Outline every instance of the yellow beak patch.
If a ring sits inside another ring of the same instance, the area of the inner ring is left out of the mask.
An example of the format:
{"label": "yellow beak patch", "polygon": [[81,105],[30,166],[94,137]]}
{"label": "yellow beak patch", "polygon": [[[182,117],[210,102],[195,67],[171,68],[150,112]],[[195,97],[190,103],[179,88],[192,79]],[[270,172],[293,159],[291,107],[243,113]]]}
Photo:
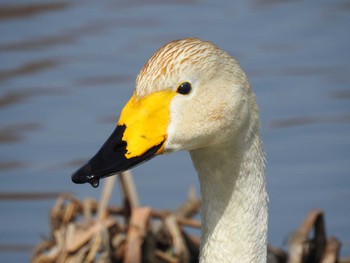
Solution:
{"label": "yellow beak patch", "polygon": [[[118,124],[119,125],[126,125],[122,140],[127,143],[126,149],[128,150],[125,156],[129,159],[133,157],[140,156],[153,147],[162,144],[167,138],[167,129],[170,119],[170,103],[172,99],[177,93],[169,90],[165,90],[163,91],[155,92],[141,98],[137,98],[135,93],[131,98],[122,111]],[[158,155],[164,151],[163,146],[157,151]]]}

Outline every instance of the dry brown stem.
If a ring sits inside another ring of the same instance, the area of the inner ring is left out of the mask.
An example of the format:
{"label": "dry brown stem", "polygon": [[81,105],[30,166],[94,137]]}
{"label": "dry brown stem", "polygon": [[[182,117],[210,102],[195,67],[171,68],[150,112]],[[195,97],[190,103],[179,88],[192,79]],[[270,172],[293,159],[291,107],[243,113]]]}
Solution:
{"label": "dry brown stem", "polygon": [[[32,263],[80,263],[84,262],[99,263],[198,263],[200,240],[197,236],[187,233],[185,228],[189,227],[197,229],[201,227],[201,222],[192,218],[199,213],[201,203],[194,190],[190,189],[187,200],[180,205],[175,211],[167,210],[156,210],[149,207],[139,207],[139,202],[136,190],[130,173],[122,173],[119,177],[124,200],[122,207],[108,205],[113,189],[115,176],[106,179],[99,202],[91,198],[81,201],[70,194],[64,194],[60,195],[50,213],[51,233],[50,238],[37,246],[33,253]],[[298,230],[291,235],[288,244],[288,253],[280,249],[268,246],[268,257],[271,262],[279,263],[350,263],[350,258],[339,259],[340,249],[340,241],[332,237],[327,240],[323,213],[319,210],[312,210]]]}

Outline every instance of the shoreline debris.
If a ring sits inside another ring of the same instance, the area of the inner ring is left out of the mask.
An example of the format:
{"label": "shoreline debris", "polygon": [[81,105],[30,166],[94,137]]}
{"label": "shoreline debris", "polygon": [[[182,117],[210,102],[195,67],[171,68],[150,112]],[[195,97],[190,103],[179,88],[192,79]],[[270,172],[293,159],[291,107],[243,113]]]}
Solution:
{"label": "shoreline debris", "polygon": [[[146,262],[157,263],[198,263],[200,241],[199,237],[193,234],[188,228],[200,229],[201,222],[192,218],[199,213],[201,201],[196,195],[194,189],[190,189],[187,199],[179,208],[173,211],[155,209],[140,206],[136,189],[130,172],[124,172],[116,176],[112,176],[105,179],[104,187],[99,202],[90,198],[81,201],[70,194],[61,194],[58,198],[50,213],[50,221],[51,235],[48,239],[44,240],[34,249],[31,262],[36,263],[81,263],[142,263]],[[268,245],[268,263],[350,263],[350,258],[340,259],[339,255],[341,244],[339,240],[334,237],[327,238],[325,229],[324,216],[322,211],[316,209],[311,211],[299,229],[290,236],[288,243],[288,252]],[[122,207],[108,205],[116,178],[119,178],[124,201]]]}

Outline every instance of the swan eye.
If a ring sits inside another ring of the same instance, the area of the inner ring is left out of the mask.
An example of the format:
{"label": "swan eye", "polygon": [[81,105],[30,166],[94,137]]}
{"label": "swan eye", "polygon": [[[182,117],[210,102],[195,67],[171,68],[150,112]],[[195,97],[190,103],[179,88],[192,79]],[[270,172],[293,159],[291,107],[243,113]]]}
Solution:
{"label": "swan eye", "polygon": [[180,84],[177,89],[177,93],[179,93],[185,95],[189,94],[191,92],[192,88],[191,84],[188,82],[184,82]]}

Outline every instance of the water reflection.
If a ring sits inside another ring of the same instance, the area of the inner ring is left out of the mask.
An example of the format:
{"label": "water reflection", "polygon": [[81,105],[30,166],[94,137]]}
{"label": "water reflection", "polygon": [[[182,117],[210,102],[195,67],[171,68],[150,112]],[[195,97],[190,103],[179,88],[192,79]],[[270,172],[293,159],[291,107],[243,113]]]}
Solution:
{"label": "water reflection", "polygon": [[22,169],[29,166],[28,165],[28,164],[22,162],[16,161],[10,161],[4,162],[6,161],[0,161],[0,171],[6,171],[16,169]]}
{"label": "water reflection", "polygon": [[31,253],[35,246],[34,245],[24,244],[0,244],[0,252],[10,253],[23,252]]}
{"label": "water reflection", "polygon": [[85,36],[89,36],[103,32],[110,28],[114,28],[118,27],[121,28],[125,27],[146,26],[155,26],[160,24],[160,21],[155,18],[149,19],[135,18],[137,19],[103,19],[89,22],[85,25],[75,28],[67,29],[63,32],[54,35],[38,37],[34,39],[27,39],[16,42],[0,44],[0,52],[11,51],[18,51],[39,50],[43,48],[47,48],[52,47],[59,46],[63,44],[73,44],[79,41],[79,39]]}
{"label": "water reflection", "polygon": [[350,90],[340,90],[338,91],[334,91],[330,93],[330,97],[334,99],[344,100],[345,99],[350,99]]}
{"label": "water reflection", "polygon": [[9,193],[0,193],[0,201],[29,201],[42,200],[53,199],[57,199],[60,194],[63,194],[60,192],[34,192],[36,193],[28,192],[21,192],[15,193],[17,192],[13,192]]}
{"label": "water reflection", "polygon": [[350,123],[350,114],[343,114],[345,115],[333,116],[305,116],[297,118],[278,120],[271,122],[269,126],[271,128],[287,128],[295,126],[299,126],[313,124],[343,124]]}
{"label": "water reflection", "polygon": [[12,143],[21,141],[25,138],[24,133],[26,133],[32,131],[37,131],[41,129],[42,125],[39,123],[21,123],[23,124],[18,124],[6,126],[0,128],[0,144],[8,143]]}
{"label": "water reflection", "polygon": [[52,46],[70,43],[74,43],[75,35],[73,34],[66,34],[62,35],[49,37],[44,37],[37,39],[33,39],[25,40],[8,44],[1,44],[0,47],[0,52],[13,51],[20,51],[37,50],[43,48],[47,48]]}
{"label": "water reflection", "polygon": [[30,98],[38,96],[53,95],[54,95],[64,94],[64,89],[52,88],[39,88],[27,87],[24,89],[6,91],[3,95],[0,95],[0,109],[3,108],[16,105],[17,104],[22,103]]}
{"label": "water reflection", "polygon": [[115,75],[101,76],[94,76],[83,78],[78,80],[77,83],[80,86],[94,86],[107,85],[111,85],[117,86],[126,83],[131,83],[135,76],[131,76],[114,74]]}
{"label": "water reflection", "polygon": [[58,65],[60,61],[53,59],[42,59],[44,60],[33,61],[23,64],[16,68],[12,69],[4,70],[0,71],[0,82],[3,81],[23,75],[32,74],[40,72],[54,67]]}
{"label": "water reflection", "polygon": [[20,4],[16,3],[16,5],[6,5],[2,4],[0,10],[0,20],[9,19],[14,19],[19,18],[28,17],[51,11],[55,11],[62,10],[67,8],[69,3],[67,2],[63,2],[61,3],[44,3]]}
{"label": "water reflection", "polygon": [[308,66],[302,65],[297,67],[282,67],[277,68],[269,67],[257,69],[254,69],[255,76],[283,76],[281,75],[290,76],[305,76],[310,77],[314,75],[318,76],[327,77],[330,79],[337,79],[337,76],[343,77],[344,72],[346,69],[340,66],[339,67],[333,66]]}

